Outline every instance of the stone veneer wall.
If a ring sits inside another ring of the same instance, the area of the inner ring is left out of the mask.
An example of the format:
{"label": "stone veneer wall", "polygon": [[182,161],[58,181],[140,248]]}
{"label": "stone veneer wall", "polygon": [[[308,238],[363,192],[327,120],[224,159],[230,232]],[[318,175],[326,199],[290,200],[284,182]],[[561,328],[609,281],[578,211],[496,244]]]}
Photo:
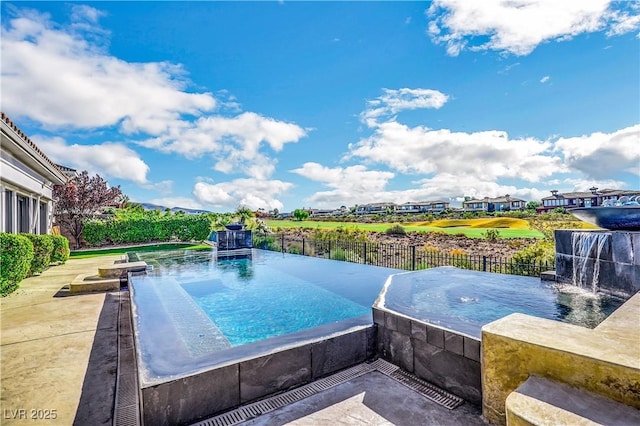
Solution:
{"label": "stone veneer wall", "polygon": [[[592,278],[597,261],[599,269],[599,286],[601,291],[627,297],[640,291],[640,232],[596,230],[589,231],[581,230],[556,230],[554,234],[556,254],[556,278],[559,283],[572,283],[574,262],[581,261],[585,264],[587,276]],[[600,234],[606,237],[599,257],[597,260],[595,247],[585,258],[576,259],[573,252],[572,235],[577,232]]]}
{"label": "stone veneer wall", "polygon": [[325,340],[310,343],[213,369],[159,384],[146,386],[142,384],[141,395],[144,424],[155,425],[187,424],[275,393],[296,387],[373,358],[375,354],[375,327],[370,326]]}
{"label": "stone veneer wall", "polygon": [[380,357],[419,377],[463,398],[467,401],[478,405],[482,403],[481,368],[480,360],[481,344],[479,339],[474,338],[398,314],[388,310],[373,308],[374,321],[377,326],[377,350]]}

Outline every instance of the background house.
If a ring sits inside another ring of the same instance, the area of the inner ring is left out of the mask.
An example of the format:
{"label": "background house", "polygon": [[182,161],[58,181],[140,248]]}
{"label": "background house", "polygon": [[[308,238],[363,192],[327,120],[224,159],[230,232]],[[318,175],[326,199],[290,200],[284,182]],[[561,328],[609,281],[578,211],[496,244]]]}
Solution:
{"label": "background house", "polygon": [[483,199],[477,199],[465,200],[463,203],[463,211],[480,211],[487,212],[520,210],[524,210],[528,201],[512,197],[508,193],[504,196],[495,198],[484,197]]}
{"label": "background house", "polygon": [[52,197],[53,185],[66,183],[67,177],[4,113],[0,113],[1,118],[0,161],[0,230],[11,233],[26,233],[47,234],[51,231],[53,206]]}
{"label": "background house", "polygon": [[640,195],[640,191],[634,190],[627,190],[605,189],[599,191],[597,187],[593,187],[587,192],[574,192],[560,193],[556,190],[551,190],[552,195],[542,199],[542,206],[538,207],[537,211],[544,212],[559,208],[567,208],[590,207],[600,206],[606,200],[617,200],[624,196],[630,197]]}

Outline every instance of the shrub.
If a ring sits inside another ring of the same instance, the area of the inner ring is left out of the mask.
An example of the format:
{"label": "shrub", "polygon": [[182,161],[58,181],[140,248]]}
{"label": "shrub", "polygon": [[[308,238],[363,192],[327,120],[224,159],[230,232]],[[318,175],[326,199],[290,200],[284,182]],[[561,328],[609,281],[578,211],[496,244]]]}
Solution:
{"label": "shrub", "polygon": [[200,241],[208,239],[211,229],[211,221],[207,215],[162,214],[159,212],[128,212],[107,220],[89,220],[84,224],[83,238],[89,245],[93,246],[110,243],[115,244],[122,244],[177,240],[182,241]]}
{"label": "shrub", "polygon": [[302,244],[297,242],[292,242],[294,243],[290,243],[287,249],[287,252],[293,254],[298,254],[298,255],[302,253]]}
{"label": "shrub", "polygon": [[280,251],[281,249],[279,240],[277,243],[274,237],[270,236],[255,236],[253,241],[254,243],[254,247],[261,249],[275,251]]}
{"label": "shrub", "polygon": [[51,263],[51,256],[54,246],[53,242],[49,235],[25,234],[21,234],[28,238],[32,242],[34,255],[30,265],[29,276],[43,272],[46,267]]}
{"label": "shrub", "polygon": [[[542,271],[536,269],[535,264],[539,265],[538,268],[543,267],[553,267],[555,260],[555,247],[553,242],[545,240],[542,240],[528,246],[514,254],[510,268],[510,273],[521,275],[538,275]],[[534,266],[532,271],[532,265]]]}
{"label": "shrub", "polygon": [[107,241],[107,228],[104,220],[93,219],[85,222],[84,227],[82,234],[83,238],[89,246],[96,246]]}
{"label": "shrub", "polygon": [[555,246],[553,242],[546,241],[542,240],[528,246],[514,254],[513,258],[514,262],[522,263],[545,262],[552,264],[555,260]]}
{"label": "shrub", "polygon": [[57,262],[63,264],[68,260],[70,252],[68,239],[63,236],[59,235],[49,235],[53,243],[53,250],[51,254],[51,262]]}
{"label": "shrub", "polygon": [[20,282],[27,276],[30,269],[31,262],[34,256],[33,244],[26,236],[4,233],[0,233],[0,295],[3,297],[17,289]]}
{"label": "shrub", "polygon": [[391,235],[406,235],[406,231],[403,226],[399,224],[395,224],[389,228],[385,231],[386,234]]}
{"label": "shrub", "polygon": [[338,247],[331,252],[331,254],[330,258],[334,260],[345,261],[347,259],[345,251],[342,248]]}
{"label": "shrub", "polygon": [[496,229],[487,229],[485,233],[483,234],[484,238],[491,242],[495,242],[500,238],[500,234],[498,230]]}

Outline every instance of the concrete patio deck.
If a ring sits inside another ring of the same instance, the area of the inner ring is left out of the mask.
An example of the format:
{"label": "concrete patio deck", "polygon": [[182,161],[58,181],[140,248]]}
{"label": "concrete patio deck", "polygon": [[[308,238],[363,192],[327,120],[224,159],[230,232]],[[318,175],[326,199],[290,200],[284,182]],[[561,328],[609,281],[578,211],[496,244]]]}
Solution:
{"label": "concrete patio deck", "polygon": [[52,266],[38,276],[25,279],[16,292],[0,300],[0,354],[1,372],[0,421],[3,425],[42,424],[69,425],[74,424],[111,425],[112,419],[117,362],[117,338],[118,292],[70,295],[66,287],[78,274],[96,271],[98,267],[111,264],[122,256],[106,256],[92,259],[71,259],[64,265]]}

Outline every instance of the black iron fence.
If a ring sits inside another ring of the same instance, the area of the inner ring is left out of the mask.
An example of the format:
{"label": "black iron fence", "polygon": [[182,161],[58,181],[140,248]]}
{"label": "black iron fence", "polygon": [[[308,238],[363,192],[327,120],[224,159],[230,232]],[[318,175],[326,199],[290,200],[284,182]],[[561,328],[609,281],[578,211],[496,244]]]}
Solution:
{"label": "black iron fence", "polygon": [[407,270],[418,270],[441,266],[453,266],[465,269],[498,273],[538,277],[542,272],[555,269],[555,264],[547,262],[530,262],[524,263],[501,257],[459,254],[454,251],[447,253],[435,250],[431,247],[415,246],[357,241],[320,240],[288,236],[284,234],[255,234],[253,243],[255,248],[358,263]]}

